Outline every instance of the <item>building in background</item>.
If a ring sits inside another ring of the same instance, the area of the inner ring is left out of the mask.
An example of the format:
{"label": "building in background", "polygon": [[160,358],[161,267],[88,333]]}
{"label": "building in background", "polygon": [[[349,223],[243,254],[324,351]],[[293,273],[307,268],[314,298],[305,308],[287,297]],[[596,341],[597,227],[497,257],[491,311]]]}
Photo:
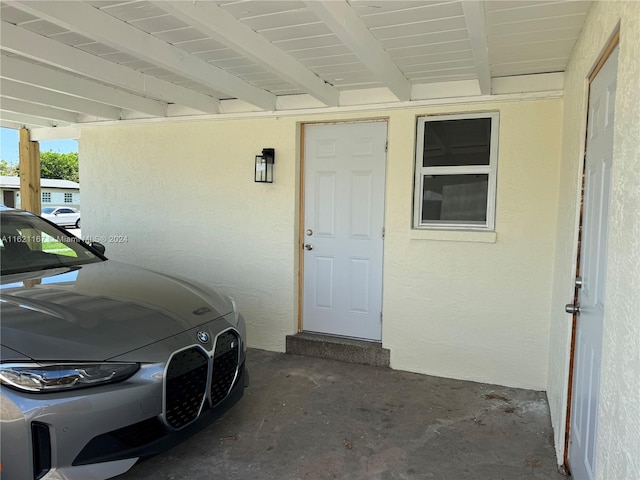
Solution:
{"label": "building in background", "polygon": [[[41,197],[42,207],[49,206],[67,206],[76,208],[80,208],[80,187],[79,183],[67,180],[53,179],[41,179]],[[16,208],[20,208],[21,203],[20,194],[20,178],[16,176],[0,176],[0,189],[2,197],[2,203],[8,207]]]}

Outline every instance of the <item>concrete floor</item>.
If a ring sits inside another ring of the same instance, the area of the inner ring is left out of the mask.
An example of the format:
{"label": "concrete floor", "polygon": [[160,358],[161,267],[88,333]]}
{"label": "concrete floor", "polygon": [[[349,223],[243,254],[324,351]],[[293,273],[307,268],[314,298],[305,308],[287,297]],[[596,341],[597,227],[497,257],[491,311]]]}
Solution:
{"label": "concrete floor", "polygon": [[139,464],[117,480],[161,480],[262,479],[266,480],[375,479],[435,479],[439,480],[488,479],[567,479],[557,472],[548,408],[544,393],[426,376],[377,367],[250,349],[248,361],[252,381],[242,400],[223,417],[201,433],[168,452]]}

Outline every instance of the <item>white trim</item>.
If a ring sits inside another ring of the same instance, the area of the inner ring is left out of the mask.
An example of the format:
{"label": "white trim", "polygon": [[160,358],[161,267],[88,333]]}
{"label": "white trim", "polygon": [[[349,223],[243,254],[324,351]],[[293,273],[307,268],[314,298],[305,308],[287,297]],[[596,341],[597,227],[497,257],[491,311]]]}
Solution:
{"label": "white trim", "polygon": [[50,127],[31,129],[30,132],[30,137],[31,141],[56,140],[79,139],[81,135],[81,128],[78,126],[62,126],[60,127]]}
{"label": "white trim", "polygon": [[439,82],[412,85],[412,98],[414,101],[427,100],[463,97],[482,96],[477,80],[457,80],[459,81]]}
{"label": "white trim", "polygon": [[[490,112],[478,112],[463,114],[422,116],[417,119],[417,129],[415,155],[414,186],[413,222],[413,229],[477,230],[482,231],[493,231],[495,227],[495,218],[497,170],[499,131],[499,112],[494,111]],[[424,140],[424,127],[427,122],[446,120],[452,120],[473,119],[474,118],[491,118],[491,130],[489,160],[489,165],[476,165],[433,167],[423,167]],[[469,222],[465,223],[440,221],[423,223],[422,218],[424,178],[426,174],[447,175],[484,174],[488,175],[488,185],[486,211],[486,221],[482,223]]]}
{"label": "white trim", "polygon": [[497,243],[497,234],[495,231],[477,230],[448,230],[426,229],[412,229],[410,233],[410,240],[417,240],[444,241],[453,242],[490,243]]}
{"label": "white trim", "polygon": [[[307,116],[332,115],[350,113],[356,114],[386,110],[412,109],[430,107],[439,107],[467,105],[468,106],[511,102],[536,101],[563,98],[563,91],[552,91],[548,92],[541,92],[456,98],[436,99],[417,101],[399,102],[343,107],[319,108],[311,108],[296,110],[245,112],[179,117],[146,118],[126,120],[97,122],[89,124],[77,124],[70,127],[80,129],[87,127],[100,127],[104,126],[163,123],[175,123],[195,121],[221,121],[245,119],[273,118]],[[41,129],[33,129],[33,133]],[[64,137],[55,137],[59,139]]]}
{"label": "white trim", "polygon": [[492,93],[496,95],[501,94],[506,94],[528,92],[537,92],[553,90],[564,90],[564,72],[556,72],[554,73],[536,74],[494,78],[492,80]]}

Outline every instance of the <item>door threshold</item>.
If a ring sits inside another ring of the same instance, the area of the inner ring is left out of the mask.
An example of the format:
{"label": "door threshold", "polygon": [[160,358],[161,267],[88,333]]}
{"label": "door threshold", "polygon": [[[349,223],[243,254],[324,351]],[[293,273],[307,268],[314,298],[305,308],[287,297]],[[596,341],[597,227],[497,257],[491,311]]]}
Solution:
{"label": "door threshold", "polygon": [[390,367],[390,350],[382,347],[380,342],[371,341],[306,332],[302,332],[295,335],[287,335],[286,340],[286,353],[337,360],[344,362],[386,367]]}

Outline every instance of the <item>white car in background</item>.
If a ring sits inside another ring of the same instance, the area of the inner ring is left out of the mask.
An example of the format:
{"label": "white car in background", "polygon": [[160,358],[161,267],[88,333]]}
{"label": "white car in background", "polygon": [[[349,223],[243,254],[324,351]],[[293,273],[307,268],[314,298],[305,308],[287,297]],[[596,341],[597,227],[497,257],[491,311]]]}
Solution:
{"label": "white car in background", "polygon": [[42,210],[42,217],[60,226],[72,226],[76,228],[80,228],[80,211],[74,208],[68,207],[44,207]]}

